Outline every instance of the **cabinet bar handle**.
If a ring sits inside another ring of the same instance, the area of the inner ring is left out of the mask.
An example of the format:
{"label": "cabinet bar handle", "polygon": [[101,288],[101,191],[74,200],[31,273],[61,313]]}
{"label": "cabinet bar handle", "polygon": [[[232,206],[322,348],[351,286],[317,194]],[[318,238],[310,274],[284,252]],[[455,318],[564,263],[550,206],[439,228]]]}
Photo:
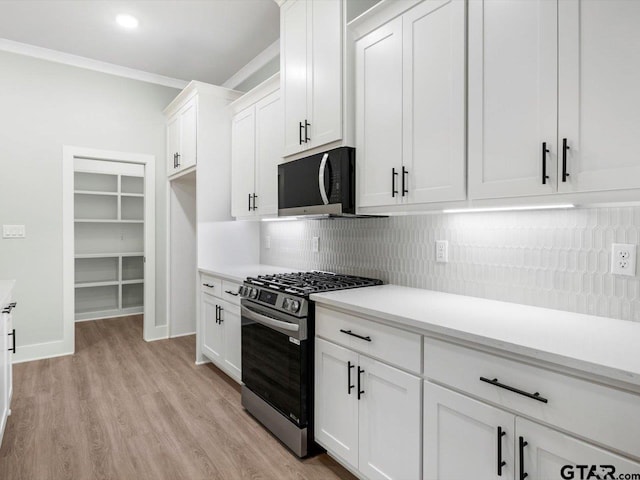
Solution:
{"label": "cabinet bar handle", "polygon": [[302,122],[299,122],[299,143],[301,146],[303,142],[302,135],[302,131],[304,127],[303,126]]}
{"label": "cabinet bar handle", "polygon": [[221,313],[222,315],[223,310],[224,310],[222,306],[218,306],[218,316],[219,324],[222,324],[224,320],[223,319]]}
{"label": "cabinet bar handle", "polygon": [[340,329],[340,332],[366,341],[371,342],[372,340],[370,336],[362,336],[354,333],[350,330],[348,330]]}
{"label": "cabinet bar handle", "polygon": [[348,367],[347,365],[348,373],[348,393],[350,396],[352,388],[355,388],[355,386],[351,384],[351,370],[356,366],[349,361],[348,362]]}
{"label": "cabinet bar handle", "polygon": [[235,296],[238,296],[239,294],[238,292],[234,292],[230,290],[226,290],[225,293]]}
{"label": "cabinet bar handle", "polygon": [[15,329],[13,329],[11,334],[10,332],[8,335],[12,336],[12,344],[13,344],[12,348],[8,349],[8,351],[12,352],[14,355],[16,352],[16,336]]}
{"label": "cabinet bar handle", "polygon": [[549,150],[547,147],[547,142],[543,142],[542,145],[542,183],[543,185],[547,183],[547,179],[549,179],[549,176],[547,174],[546,157],[549,152]]}
{"label": "cabinet bar handle", "polygon": [[180,167],[180,159],[181,155],[178,153],[176,153],[176,158],[177,162],[176,166],[179,167]]}
{"label": "cabinet bar handle", "polygon": [[307,143],[311,141],[311,139],[308,135],[308,128],[311,124],[305,118],[305,127],[304,125],[305,136],[304,143]]}
{"label": "cabinet bar handle", "polygon": [[497,387],[502,388],[507,390],[527,397],[544,403],[548,403],[548,399],[540,396],[539,392],[531,393],[500,383],[497,378],[491,379],[484,377],[480,377],[480,381],[488,383]]}
{"label": "cabinet bar handle", "polygon": [[252,210],[257,210],[258,206],[257,208],[256,199],[259,197],[254,193],[252,197],[253,199],[253,206]]}
{"label": "cabinet bar handle", "polygon": [[407,169],[403,166],[402,169],[402,196],[404,197],[406,193],[408,196],[408,190],[409,189],[405,188],[405,175],[407,175],[407,177],[409,173]]}
{"label": "cabinet bar handle", "polygon": [[360,400],[363,393],[364,395],[365,391],[361,389],[361,374],[365,372],[363,368],[362,370],[358,365],[358,370],[357,387],[358,390],[357,399]]}
{"label": "cabinet bar handle", "polygon": [[562,158],[562,182],[566,182],[568,177],[571,175],[567,172],[567,152],[570,148],[567,141],[567,138],[563,138],[563,142],[562,147],[563,151]]}
{"label": "cabinet bar handle", "polygon": [[529,443],[525,441],[523,436],[519,436],[519,454],[520,458],[519,469],[519,480],[525,480],[526,477],[528,477],[528,473],[525,472],[524,468],[524,449],[528,444]]}
{"label": "cabinet bar handle", "polygon": [[398,176],[398,172],[396,172],[395,168],[392,168],[392,197],[395,197],[396,194],[398,194],[398,192],[395,185],[397,174]]}
{"label": "cabinet bar handle", "polygon": [[497,426],[497,475],[502,477],[502,470],[505,465],[506,467],[506,461],[503,460],[502,451],[502,437],[506,435],[506,433],[501,426]]}
{"label": "cabinet bar handle", "polygon": [[217,325],[219,322],[219,306],[217,305],[215,305],[216,312],[215,314],[215,318]]}
{"label": "cabinet bar handle", "polygon": [[251,211],[251,202],[252,196],[251,198],[251,193],[249,193],[248,196],[248,211]]}

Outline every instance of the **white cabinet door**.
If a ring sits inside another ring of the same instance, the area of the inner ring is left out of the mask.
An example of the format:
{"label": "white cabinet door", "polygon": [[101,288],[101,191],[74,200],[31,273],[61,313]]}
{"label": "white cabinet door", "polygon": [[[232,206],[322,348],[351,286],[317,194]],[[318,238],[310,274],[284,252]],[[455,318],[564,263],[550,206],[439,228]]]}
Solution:
{"label": "white cabinet door", "polygon": [[315,338],[315,407],[314,411],[315,419],[315,439],[328,450],[337,455],[354,468],[358,468],[358,405],[357,390],[357,370],[358,354],[321,339]]}
{"label": "white cabinet door", "polygon": [[8,402],[9,382],[9,373],[10,359],[8,349],[10,345],[8,340],[7,331],[9,320],[9,314],[0,314],[0,348],[2,349],[0,352],[0,446],[1,444],[7,420],[9,406]]}
{"label": "white cabinet door", "polygon": [[[490,479],[514,480],[514,441],[515,419],[514,415],[425,381],[424,386],[424,411],[423,415],[424,427],[424,480]],[[505,462],[499,472],[499,463]]]}
{"label": "white cabinet door", "polygon": [[219,302],[220,309],[220,323],[224,331],[224,366],[227,372],[235,379],[239,382],[241,379],[241,317],[239,307],[233,305],[225,301]]}
{"label": "white cabinet door", "polygon": [[278,211],[278,165],[282,160],[282,105],[280,99],[280,92],[274,92],[256,104],[255,109],[255,123],[256,127],[255,138],[255,186],[257,197],[255,203],[257,208],[256,213],[260,215],[276,215]]}
{"label": "white cabinet door", "polygon": [[[469,197],[476,199],[552,194],[557,184],[556,172],[558,148],[557,141],[557,14],[558,0],[493,0],[469,2],[469,48],[468,103]],[[543,183],[543,162],[549,178]],[[549,151],[543,156],[543,141]]]}
{"label": "white cabinet door", "polygon": [[400,17],[356,41],[356,142],[358,170],[358,206],[363,207],[396,204],[400,197],[400,176],[402,164],[402,106],[403,90],[402,67],[402,18]]}
{"label": "white cabinet door", "polygon": [[[527,474],[527,480],[559,480],[571,478],[624,478],[617,475],[624,474],[635,474],[640,476],[640,463],[634,462],[607,451],[546,427],[521,418],[516,417],[516,447],[522,454],[518,453],[517,471],[520,479],[525,477],[519,473]],[[524,444],[520,447],[521,438]]]}
{"label": "white cabinet door", "polygon": [[355,377],[360,376],[360,380],[356,382],[356,390],[359,384],[362,393],[359,405],[359,470],[370,480],[408,480],[421,478],[421,452],[420,448],[421,428],[421,382],[419,378],[361,355]]}
{"label": "white cabinet door", "polygon": [[559,183],[561,192],[609,190],[640,187],[640,86],[640,64],[637,60],[640,49],[640,2],[625,0],[561,0],[559,4],[559,135],[560,145],[566,139],[567,147],[566,170],[569,176],[563,179],[562,160],[559,167]]}
{"label": "white cabinet door", "polygon": [[204,354],[219,365],[222,364],[224,356],[224,330],[222,325],[218,323],[217,307],[220,302],[213,297],[203,293],[201,297],[202,343],[202,349]]}
{"label": "white cabinet door", "polygon": [[169,176],[177,172],[177,154],[179,153],[180,145],[180,117],[178,113],[168,120],[167,127],[167,172]]}
{"label": "white cabinet door", "polygon": [[409,203],[462,200],[466,198],[465,184],[466,172],[465,152],[466,132],[465,104],[466,100],[465,69],[465,2],[461,0],[427,0],[403,15],[403,90],[404,94],[403,125],[404,142],[403,155]]}
{"label": "white cabinet door", "polygon": [[310,147],[316,147],[342,139],[342,69],[343,15],[342,0],[324,0],[308,2],[310,27],[309,48],[309,56],[307,60],[310,65],[307,87],[308,103],[307,111],[310,124],[308,131],[310,140]]}
{"label": "white cabinet door", "polygon": [[253,215],[252,195],[255,191],[255,178],[254,174],[255,156],[255,108],[252,106],[234,116],[232,122],[232,216],[243,217]]}
{"label": "white cabinet door", "polygon": [[180,135],[179,166],[178,170],[183,170],[195,165],[197,160],[197,97],[193,96],[182,108],[179,113],[180,119]]}
{"label": "white cabinet door", "polygon": [[281,78],[284,119],[284,156],[299,152],[308,148],[309,144],[304,142],[304,122],[308,118],[307,111],[308,55],[308,37],[309,33],[307,15],[309,1],[304,0],[290,0],[283,5],[281,11]]}

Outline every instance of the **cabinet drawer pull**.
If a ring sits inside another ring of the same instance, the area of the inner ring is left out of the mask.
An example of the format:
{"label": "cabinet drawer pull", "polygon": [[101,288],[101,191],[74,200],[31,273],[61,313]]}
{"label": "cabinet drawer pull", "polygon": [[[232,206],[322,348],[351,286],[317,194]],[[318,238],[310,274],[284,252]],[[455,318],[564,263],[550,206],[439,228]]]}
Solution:
{"label": "cabinet drawer pull", "polygon": [[360,400],[363,393],[364,395],[365,391],[361,389],[361,374],[365,372],[363,368],[362,370],[358,365],[358,369],[357,388],[358,390],[357,395],[357,399]]}
{"label": "cabinet drawer pull", "polygon": [[506,467],[506,461],[503,460],[502,451],[502,437],[506,435],[506,433],[501,426],[497,426],[497,475],[502,477],[502,470],[505,465]]}
{"label": "cabinet drawer pull", "polygon": [[203,287],[204,286],[208,288],[214,288],[214,285],[213,285],[207,283],[203,283]]}
{"label": "cabinet drawer pull", "polygon": [[348,362],[348,367],[347,365],[348,373],[348,393],[350,396],[352,388],[355,388],[355,386],[351,384],[351,370],[356,366],[349,361]]}
{"label": "cabinet drawer pull", "polygon": [[238,296],[239,294],[238,292],[234,292],[230,290],[226,290],[225,293],[235,296]]}
{"label": "cabinet drawer pull", "polygon": [[340,329],[340,332],[366,341],[371,342],[372,340],[370,336],[362,336],[354,333],[350,330],[348,330]]}
{"label": "cabinet drawer pull", "polygon": [[548,403],[548,399],[540,396],[539,392],[531,393],[500,383],[497,378],[491,379],[484,377],[480,377],[480,381],[488,383],[497,387],[502,388],[507,390],[527,397],[544,403]]}
{"label": "cabinet drawer pull", "polygon": [[563,147],[562,162],[562,182],[566,182],[568,177],[571,175],[567,172],[567,152],[570,148],[567,141],[567,138],[563,138],[563,142],[562,149]]}
{"label": "cabinet drawer pull", "polygon": [[308,134],[308,126],[309,128],[311,124],[305,118],[305,127],[304,125],[305,136],[304,143],[307,143],[311,141],[311,139]]}
{"label": "cabinet drawer pull", "polygon": [[398,172],[396,172],[395,168],[392,168],[392,197],[395,197],[396,194],[398,194],[398,192],[396,189],[395,183],[396,181],[396,177],[398,176]]}
{"label": "cabinet drawer pull", "polygon": [[16,352],[16,338],[15,329],[13,329],[11,334],[10,332],[8,335],[12,336],[12,344],[13,344],[12,348],[9,348],[8,351],[12,352],[14,355]]}
{"label": "cabinet drawer pull", "polygon": [[542,183],[544,186],[547,182],[547,179],[549,179],[549,176],[547,174],[547,166],[546,162],[547,154],[550,150],[547,147],[547,143],[543,141],[542,146]]}
{"label": "cabinet drawer pull", "polygon": [[519,455],[520,459],[519,468],[519,480],[525,480],[526,477],[528,477],[528,473],[525,472],[524,459],[524,449],[529,443],[525,441],[523,436],[519,436]]}
{"label": "cabinet drawer pull", "polygon": [[408,195],[408,190],[406,187],[405,180],[405,176],[409,177],[408,176],[409,173],[407,169],[403,166],[402,169],[402,180],[401,184],[402,188],[402,196]]}

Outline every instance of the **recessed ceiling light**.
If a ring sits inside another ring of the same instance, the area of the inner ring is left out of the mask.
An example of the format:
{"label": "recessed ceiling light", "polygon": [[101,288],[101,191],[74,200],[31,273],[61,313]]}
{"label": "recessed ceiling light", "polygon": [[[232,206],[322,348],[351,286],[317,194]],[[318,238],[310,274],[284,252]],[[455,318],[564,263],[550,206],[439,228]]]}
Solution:
{"label": "recessed ceiling light", "polygon": [[124,28],[133,29],[137,27],[139,23],[138,19],[131,15],[125,14],[117,15],[116,20],[117,23]]}

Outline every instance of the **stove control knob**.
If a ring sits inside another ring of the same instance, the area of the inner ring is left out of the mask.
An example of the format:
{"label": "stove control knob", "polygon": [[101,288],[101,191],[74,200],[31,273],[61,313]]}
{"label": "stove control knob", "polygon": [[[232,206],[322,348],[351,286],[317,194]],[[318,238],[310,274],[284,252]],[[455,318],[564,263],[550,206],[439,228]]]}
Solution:
{"label": "stove control knob", "polygon": [[253,299],[257,298],[258,294],[258,290],[254,288],[250,288],[249,297]]}
{"label": "stove control knob", "polygon": [[296,300],[291,300],[290,304],[290,308],[289,310],[293,313],[295,313],[299,311],[300,307],[300,302]]}
{"label": "stove control knob", "polygon": [[288,311],[291,307],[291,299],[287,298],[285,298],[283,302],[282,308]]}
{"label": "stove control knob", "polygon": [[238,292],[239,293],[241,297],[246,297],[246,287],[244,286],[240,286]]}

